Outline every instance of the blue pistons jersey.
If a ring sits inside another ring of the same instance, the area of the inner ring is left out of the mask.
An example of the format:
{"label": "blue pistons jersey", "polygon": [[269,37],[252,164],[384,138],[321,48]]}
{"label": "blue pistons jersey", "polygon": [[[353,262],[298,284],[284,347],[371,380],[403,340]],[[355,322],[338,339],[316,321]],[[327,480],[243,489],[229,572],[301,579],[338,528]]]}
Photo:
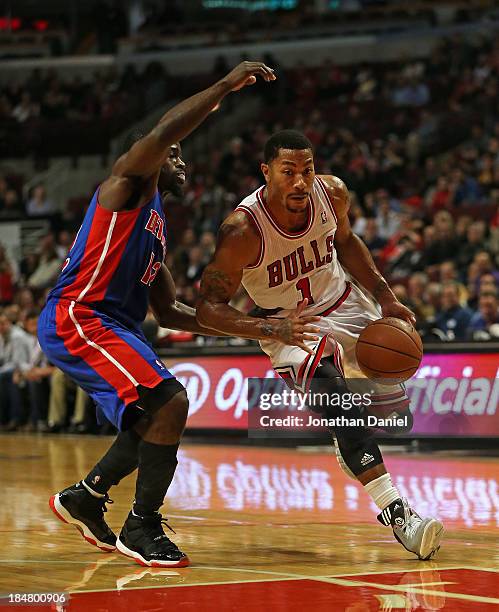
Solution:
{"label": "blue pistons jersey", "polygon": [[138,327],[147,314],[149,288],[162,264],[166,248],[166,237],[165,218],[159,192],[142,208],[113,212],[104,208],[98,203],[98,190],[94,195],[74,243],[70,250],[55,288],[51,291],[49,298],[62,299],[92,306],[129,326]]}
{"label": "blue pistons jersey", "polygon": [[165,219],[159,192],[142,208],[115,212],[105,209],[98,203],[98,190],[92,199],[82,225],[70,250],[56,285],[50,293],[39,320],[38,333],[40,344],[51,363],[62,370],[90,395],[97,405],[99,417],[104,416],[118,428],[122,428],[123,414],[129,405],[141,408],[138,403],[143,388],[151,389],[172,376],[144,337],[141,326],[148,309],[150,287],[162,265],[166,248]]}

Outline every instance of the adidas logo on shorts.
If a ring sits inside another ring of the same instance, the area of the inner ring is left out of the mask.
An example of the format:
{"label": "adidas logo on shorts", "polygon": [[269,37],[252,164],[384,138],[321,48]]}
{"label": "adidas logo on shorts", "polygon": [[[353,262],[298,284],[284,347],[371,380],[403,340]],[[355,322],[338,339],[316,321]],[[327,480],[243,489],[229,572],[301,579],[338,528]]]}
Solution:
{"label": "adidas logo on shorts", "polygon": [[373,461],[374,461],[374,457],[371,455],[365,452],[361,460],[361,465],[364,466]]}

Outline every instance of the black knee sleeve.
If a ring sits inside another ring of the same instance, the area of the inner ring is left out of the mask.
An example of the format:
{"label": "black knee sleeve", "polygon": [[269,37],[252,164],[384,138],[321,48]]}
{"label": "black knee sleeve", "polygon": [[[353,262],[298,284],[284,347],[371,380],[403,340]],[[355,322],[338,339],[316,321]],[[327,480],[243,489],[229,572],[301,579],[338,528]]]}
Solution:
{"label": "black knee sleeve", "polygon": [[[338,447],[344,462],[356,476],[377,465],[383,463],[382,455],[371,431],[362,425],[357,426],[350,425],[334,427],[332,430],[337,440]],[[340,395],[350,393],[345,380],[335,364],[333,358],[329,357],[321,360],[320,365],[315,372],[311,387],[313,394],[324,393],[330,394],[335,393]],[[329,418],[343,416],[349,419],[361,419],[362,415],[359,407],[349,402],[347,411],[341,405],[331,406],[324,406],[322,402],[320,406],[310,406],[311,409]]]}
{"label": "black knee sleeve", "polygon": [[176,378],[170,378],[163,381],[153,388],[147,388],[139,385],[138,389],[139,398],[135,404],[128,405],[122,419],[121,430],[126,431],[133,427],[137,421],[145,416],[151,416],[160,408],[170,401],[175,395],[183,391],[185,392],[185,388]]}
{"label": "black knee sleeve", "polygon": [[332,382],[341,386],[343,384],[346,391],[346,384],[343,376],[336,366],[334,362],[333,356],[322,358],[314,374],[313,381],[324,379],[327,379]]}
{"label": "black knee sleeve", "polygon": [[333,405],[323,399],[326,395],[330,397],[333,394],[343,395],[344,393],[348,393],[348,389],[345,380],[340,372],[335,365],[332,356],[321,360],[314,374],[310,387],[311,397],[316,399],[309,404],[309,408],[327,418],[338,417],[341,413],[341,406],[337,404]]}
{"label": "black knee sleeve", "polygon": [[137,400],[137,404],[149,414],[152,414],[167,403],[177,394],[183,391],[185,392],[185,388],[176,378],[169,378],[171,379],[164,380],[155,387],[151,389],[139,388],[139,400]]}
{"label": "black knee sleeve", "polygon": [[[343,460],[350,470],[357,476],[370,469],[383,463],[383,459],[380,449],[369,430],[362,427],[356,428],[351,427],[347,428],[335,428],[335,433],[339,450]],[[352,432],[349,430],[358,430],[359,431]],[[348,430],[348,434],[344,433]]]}

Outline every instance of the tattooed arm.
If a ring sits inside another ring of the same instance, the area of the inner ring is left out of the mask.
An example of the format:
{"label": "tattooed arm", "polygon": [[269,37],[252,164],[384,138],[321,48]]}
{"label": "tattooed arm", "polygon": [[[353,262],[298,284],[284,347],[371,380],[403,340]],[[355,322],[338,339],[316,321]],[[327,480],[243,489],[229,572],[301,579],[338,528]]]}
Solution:
{"label": "tattooed arm", "polygon": [[171,329],[189,331],[198,334],[216,336],[226,336],[226,334],[202,327],[196,320],[196,313],[193,308],[176,300],[176,289],[174,281],[169,270],[165,264],[163,264],[150,288],[150,305],[154,315],[159,325]]}
{"label": "tattooed arm", "polygon": [[235,211],[224,223],[220,229],[214,258],[204,271],[201,281],[201,291],[197,306],[197,320],[202,326],[220,331],[230,335],[259,340],[270,339],[278,340],[287,344],[299,346],[310,352],[303,341],[318,339],[314,334],[317,330],[311,323],[318,320],[318,317],[302,317],[301,313],[306,304],[305,300],[292,315],[285,319],[265,319],[248,316],[230,306],[229,302],[239,287],[242,277],[244,268],[257,260],[260,248],[260,236],[244,213]]}

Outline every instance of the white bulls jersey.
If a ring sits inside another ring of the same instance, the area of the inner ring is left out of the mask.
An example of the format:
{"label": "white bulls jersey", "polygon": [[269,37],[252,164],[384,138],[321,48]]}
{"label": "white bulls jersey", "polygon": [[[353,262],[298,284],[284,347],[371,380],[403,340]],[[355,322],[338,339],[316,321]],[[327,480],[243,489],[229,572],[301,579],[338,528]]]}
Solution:
{"label": "white bulls jersey", "polygon": [[[345,273],[338,261],[333,239],[337,228],[337,218],[323,181],[316,176],[309,202],[308,222],[302,232],[288,233],[278,226],[265,205],[262,187],[243,200],[236,210],[243,210],[252,218],[260,233],[262,246],[256,265],[244,268],[242,283],[255,304],[265,309],[282,309],[272,316],[285,317],[305,296],[310,300],[307,313],[321,316],[317,323],[319,341],[306,340],[305,344],[313,351],[313,355],[298,346],[288,345],[276,340],[260,340],[260,346],[269,357],[275,370],[282,378],[290,380],[294,388],[302,392],[309,391],[312,379],[323,357],[333,357],[334,364],[340,372],[347,371],[349,390],[358,392],[355,381],[365,377],[357,363],[355,347],[361,330],[382,316],[379,307],[356,285],[346,280]],[[402,385],[388,386],[373,382],[372,408],[393,410],[408,407],[409,400]]]}
{"label": "white bulls jersey", "polygon": [[258,260],[254,265],[246,267],[243,272],[242,283],[248,293],[257,306],[266,309],[277,309],[290,310],[295,308],[304,298],[308,298],[307,312],[320,313],[339,300],[346,290],[345,272],[339,263],[334,245],[334,238],[337,225],[337,219],[333,204],[328,194],[323,180],[316,176],[308,204],[308,222],[303,230],[295,233],[286,231],[277,225],[263,198],[264,187],[260,188],[243,200],[236,209],[249,215],[258,229],[261,236],[261,247]]}

